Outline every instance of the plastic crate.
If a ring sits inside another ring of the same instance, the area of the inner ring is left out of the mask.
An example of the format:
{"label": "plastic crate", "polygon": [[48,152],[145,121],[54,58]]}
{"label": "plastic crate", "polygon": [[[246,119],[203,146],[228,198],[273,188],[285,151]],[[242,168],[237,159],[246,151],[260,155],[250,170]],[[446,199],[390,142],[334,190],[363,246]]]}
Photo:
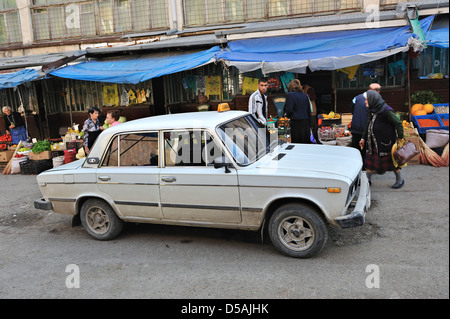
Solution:
{"label": "plastic crate", "polygon": [[[426,115],[412,116],[412,119],[416,128],[417,128],[419,133],[426,133],[426,130],[431,129],[442,129],[444,128],[442,122],[438,116],[438,114],[430,114]],[[438,122],[438,126],[427,127],[423,127],[420,125],[418,120],[422,120],[420,119],[428,119],[435,120]]]}
{"label": "plastic crate", "polygon": [[53,167],[53,164],[51,159],[47,160],[26,160],[24,161],[19,163],[20,165],[21,174],[24,175],[35,175],[40,174],[40,173]]}
{"label": "plastic crate", "polygon": [[[434,114],[439,114],[436,111],[436,107],[443,107],[447,106],[448,108],[449,104],[450,103],[443,103],[439,104],[433,104],[434,108],[433,112],[431,113]],[[442,113],[445,114],[449,114],[447,113]]]}
{"label": "plastic crate", "polygon": [[447,113],[445,114],[437,114],[437,115],[441,121],[444,129],[448,130],[449,129],[449,125],[446,123],[444,123],[444,121],[448,122],[449,120],[449,114]]}

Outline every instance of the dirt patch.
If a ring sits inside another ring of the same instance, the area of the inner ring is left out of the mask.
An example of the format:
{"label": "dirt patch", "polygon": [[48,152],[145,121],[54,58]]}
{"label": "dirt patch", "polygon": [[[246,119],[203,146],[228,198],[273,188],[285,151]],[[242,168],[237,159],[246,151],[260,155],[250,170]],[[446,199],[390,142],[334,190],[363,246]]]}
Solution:
{"label": "dirt patch", "polygon": [[33,212],[23,212],[21,213],[14,213],[7,215],[1,216],[0,219],[0,226],[25,227],[30,226],[44,217],[42,214],[38,214]]}

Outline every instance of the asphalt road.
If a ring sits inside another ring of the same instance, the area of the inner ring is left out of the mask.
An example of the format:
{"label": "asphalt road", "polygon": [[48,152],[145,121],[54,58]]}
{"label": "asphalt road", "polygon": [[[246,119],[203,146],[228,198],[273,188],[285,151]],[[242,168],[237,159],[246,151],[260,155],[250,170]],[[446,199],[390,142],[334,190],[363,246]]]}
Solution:
{"label": "asphalt road", "polygon": [[418,165],[410,165],[403,169],[406,185],[398,191],[390,188],[394,181],[393,172],[374,176],[372,187],[372,206],[364,226],[345,230],[332,230],[327,245],[317,257],[303,260],[285,257],[277,252],[268,241],[261,243],[258,233],[215,229],[129,224],[115,241],[102,242],[91,239],[81,226],[71,227],[71,217],[34,209],[33,201],[41,196],[34,175],[0,175],[0,299],[19,298],[149,298],[153,299],[174,298],[193,300],[224,298],[228,299],[373,298],[377,299],[400,298],[449,298],[449,169]]}

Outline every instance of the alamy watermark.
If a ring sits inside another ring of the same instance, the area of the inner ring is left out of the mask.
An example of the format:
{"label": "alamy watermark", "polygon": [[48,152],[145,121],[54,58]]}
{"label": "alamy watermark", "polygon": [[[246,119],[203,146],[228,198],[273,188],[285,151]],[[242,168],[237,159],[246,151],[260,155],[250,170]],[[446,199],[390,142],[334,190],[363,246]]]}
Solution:
{"label": "alamy watermark", "polygon": [[67,264],[65,271],[66,273],[70,273],[66,278],[66,279],[65,283],[67,288],[71,289],[72,288],[80,288],[80,270],[78,265],[74,264],[69,264],[68,266]]}
{"label": "alamy watermark", "polygon": [[370,273],[369,274],[366,278],[366,279],[365,283],[367,288],[371,289],[372,288],[380,288],[380,270],[378,265],[374,264],[370,264],[366,266],[366,273]]}

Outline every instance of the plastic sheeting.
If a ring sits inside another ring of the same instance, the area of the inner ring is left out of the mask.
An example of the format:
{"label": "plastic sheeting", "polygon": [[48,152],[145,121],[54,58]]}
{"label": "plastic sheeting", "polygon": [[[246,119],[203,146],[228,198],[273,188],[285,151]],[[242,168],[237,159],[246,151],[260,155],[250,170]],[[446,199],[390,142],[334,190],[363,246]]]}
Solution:
{"label": "plastic sheeting", "polygon": [[449,29],[447,26],[447,28],[432,30],[429,31],[426,36],[427,40],[427,45],[432,46],[444,48],[449,48]]}
{"label": "plastic sheeting", "polygon": [[[224,60],[229,65],[235,66],[242,72],[248,72],[261,68],[264,74],[280,71],[287,71],[299,73],[305,73],[308,66],[311,71],[320,70],[333,70],[369,62],[401,52],[405,52],[409,49],[408,40],[414,36],[409,26],[397,28],[386,28],[342,31],[327,32],[275,37],[241,40],[230,42],[226,50],[218,54],[216,58]],[[421,20],[421,26],[423,30],[429,30],[434,15]]]}
{"label": "plastic sheeting", "polygon": [[217,46],[208,50],[192,53],[181,53],[177,52],[165,53],[160,53],[143,56],[116,59],[98,60],[92,60],[73,65],[66,66],[50,73],[51,75],[70,79],[102,82],[135,84],[164,75],[185,71],[214,61],[215,54],[221,49]]}
{"label": "plastic sheeting", "polygon": [[19,71],[10,73],[2,74],[0,74],[0,89],[13,88],[25,82],[27,82],[38,79],[40,76],[39,72],[33,69],[24,69]]}

